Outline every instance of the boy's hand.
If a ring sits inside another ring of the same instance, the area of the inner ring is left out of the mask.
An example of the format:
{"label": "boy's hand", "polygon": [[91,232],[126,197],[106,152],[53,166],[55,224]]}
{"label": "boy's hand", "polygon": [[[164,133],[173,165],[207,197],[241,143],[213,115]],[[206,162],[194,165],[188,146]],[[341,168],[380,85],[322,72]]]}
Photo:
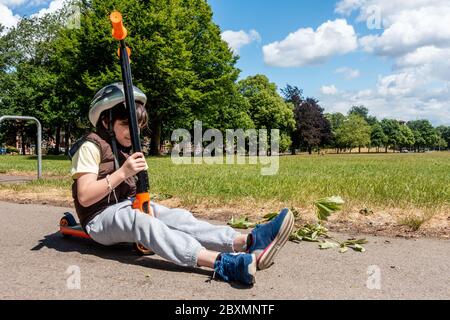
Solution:
{"label": "boy's hand", "polygon": [[123,173],[125,179],[129,178],[146,169],[146,162],[143,153],[139,152],[135,152],[137,153],[132,154],[124,163],[120,169]]}

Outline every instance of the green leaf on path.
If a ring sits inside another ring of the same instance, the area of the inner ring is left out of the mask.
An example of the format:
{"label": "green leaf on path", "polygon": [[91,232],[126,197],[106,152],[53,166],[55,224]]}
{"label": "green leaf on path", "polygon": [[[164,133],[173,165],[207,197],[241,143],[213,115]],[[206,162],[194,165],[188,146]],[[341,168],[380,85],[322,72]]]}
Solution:
{"label": "green leaf on path", "polygon": [[318,219],[321,221],[326,221],[331,214],[342,209],[342,205],[346,202],[340,197],[338,196],[333,196],[331,197],[323,198],[316,201],[314,203],[317,209]]}

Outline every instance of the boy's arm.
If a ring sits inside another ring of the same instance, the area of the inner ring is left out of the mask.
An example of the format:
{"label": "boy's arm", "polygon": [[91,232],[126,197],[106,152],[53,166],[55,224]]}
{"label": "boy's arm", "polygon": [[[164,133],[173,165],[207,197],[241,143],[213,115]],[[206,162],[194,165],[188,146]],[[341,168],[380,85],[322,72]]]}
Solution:
{"label": "boy's arm", "polygon": [[[78,200],[83,207],[88,207],[96,203],[102,199],[110,193],[110,190],[106,179],[97,180],[97,174],[91,173],[83,173],[78,177],[77,182]],[[123,182],[126,178],[123,172],[119,169],[113,173],[109,176],[109,180],[112,188],[114,189]]]}
{"label": "boy's arm", "polygon": [[[106,178],[99,180],[97,180],[98,175],[94,173],[82,173],[77,180],[77,184],[78,200],[83,207],[89,207],[102,199],[110,193],[110,189],[107,182]],[[139,172],[145,169],[147,165],[144,157],[142,153],[135,153],[130,156],[120,168],[109,176],[111,188],[115,188],[128,178],[135,175]]]}

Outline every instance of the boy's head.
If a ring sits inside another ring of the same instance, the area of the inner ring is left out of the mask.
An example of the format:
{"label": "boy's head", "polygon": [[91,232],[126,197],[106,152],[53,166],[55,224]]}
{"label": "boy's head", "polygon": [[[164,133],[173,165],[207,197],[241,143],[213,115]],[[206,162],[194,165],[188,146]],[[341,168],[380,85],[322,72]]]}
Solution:
{"label": "boy's head", "polygon": [[[99,91],[98,91],[91,103],[91,107],[89,113],[90,122],[96,127],[98,133],[103,133],[107,131],[111,121],[111,126],[115,134],[117,140],[123,147],[130,147],[131,143],[128,122],[128,111],[124,104],[125,100],[125,95],[122,83],[114,83],[104,87]],[[141,90],[134,86],[134,94],[136,105],[136,113],[139,127],[142,128],[147,125],[148,117],[145,107],[147,99],[145,95]]]}
{"label": "boy's head", "polygon": [[[110,129],[109,128],[110,119],[111,121],[111,126],[116,138],[120,145],[127,147],[131,147],[131,141],[129,129],[128,116],[128,111],[123,103],[115,106],[109,110],[105,110],[101,113],[98,121],[96,127],[96,131],[99,132]],[[136,101],[136,112],[138,123],[138,128],[142,129],[147,126],[148,117],[147,112],[144,106],[140,103]]]}

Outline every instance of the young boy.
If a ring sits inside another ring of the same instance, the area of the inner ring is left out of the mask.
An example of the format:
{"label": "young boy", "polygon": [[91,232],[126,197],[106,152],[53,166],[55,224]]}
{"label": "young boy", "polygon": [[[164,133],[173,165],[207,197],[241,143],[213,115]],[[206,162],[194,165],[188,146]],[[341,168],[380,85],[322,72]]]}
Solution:
{"label": "young boy", "polygon": [[[171,209],[151,202],[151,215],[146,214],[132,208],[130,199],[136,192],[135,174],[148,168],[142,153],[130,154],[131,144],[123,87],[122,83],[114,83],[101,89],[94,97],[89,113],[90,122],[96,127],[96,131],[89,134],[79,141],[71,148],[73,185],[72,190],[76,211],[84,229],[94,241],[104,245],[110,245],[127,242],[141,244],[158,255],[178,265],[196,267],[207,267],[213,269],[215,274],[225,281],[236,281],[246,284],[254,284],[256,269],[267,269],[272,263],[276,254],[285,243],[293,229],[294,217],[288,209],[283,209],[277,217],[267,224],[259,225],[248,235],[242,234],[227,226],[217,226],[195,219],[191,213],[183,209]],[[146,95],[134,86],[134,94],[136,102],[136,112],[140,129],[147,124]]]}

